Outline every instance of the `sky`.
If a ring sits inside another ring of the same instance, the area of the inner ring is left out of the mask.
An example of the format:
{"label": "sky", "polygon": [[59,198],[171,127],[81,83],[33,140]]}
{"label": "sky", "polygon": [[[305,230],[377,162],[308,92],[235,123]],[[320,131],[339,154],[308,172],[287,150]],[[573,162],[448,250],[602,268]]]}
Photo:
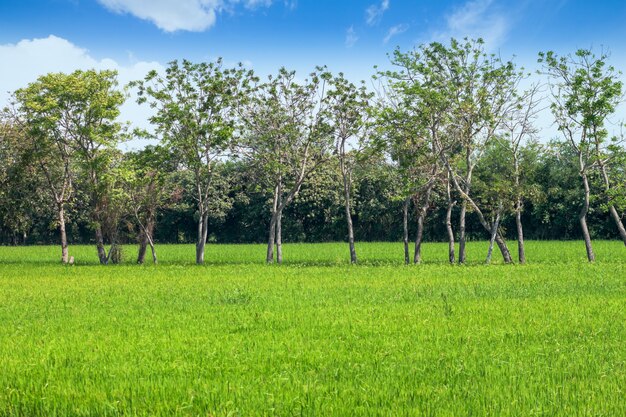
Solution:
{"label": "sky", "polygon": [[[468,37],[485,39],[488,50],[532,70],[537,68],[536,60],[538,51],[553,50],[560,54],[571,53],[580,48],[608,49],[611,53],[611,64],[626,71],[626,0],[258,0],[0,0],[0,108],[8,103],[9,93],[35,80],[39,75],[51,72],[69,72],[76,69],[117,69],[121,85],[143,77],[151,69],[163,69],[171,60],[211,61],[221,56],[229,65],[241,62],[263,76],[275,72],[282,66],[306,75],[317,65],[327,65],[331,71],[342,72],[355,81],[369,78],[375,73],[374,66],[389,67],[388,55],[397,47],[406,51],[422,43]],[[123,107],[122,118],[145,128],[149,109],[137,106],[131,97]]]}

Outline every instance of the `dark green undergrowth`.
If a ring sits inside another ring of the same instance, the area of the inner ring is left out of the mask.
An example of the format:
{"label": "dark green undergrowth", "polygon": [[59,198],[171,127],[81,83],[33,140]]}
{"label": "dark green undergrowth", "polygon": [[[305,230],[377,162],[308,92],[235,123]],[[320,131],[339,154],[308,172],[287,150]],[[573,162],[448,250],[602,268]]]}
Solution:
{"label": "dark green undergrowth", "polygon": [[195,266],[193,246],[158,246],[160,265],[132,265],[135,248],[125,246],[125,265],[97,266],[94,247],[71,247],[78,264],[68,268],[57,263],[58,247],[0,247],[0,415],[13,416],[604,416],[626,416],[626,249],[618,242],[594,242],[599,262],[587,264],[582,242],[528,242],[529,265],[482,265],[486,243],[470,243],[468,266],[446,264],[446,244],[425,244],[423,265],[402,266],[402,244],[392,243],[359,244],[361,265],[349,266],[346,244],[285,245],[285,265],[264,265],[263,245],[220,245],[207,247],[207,265]]}

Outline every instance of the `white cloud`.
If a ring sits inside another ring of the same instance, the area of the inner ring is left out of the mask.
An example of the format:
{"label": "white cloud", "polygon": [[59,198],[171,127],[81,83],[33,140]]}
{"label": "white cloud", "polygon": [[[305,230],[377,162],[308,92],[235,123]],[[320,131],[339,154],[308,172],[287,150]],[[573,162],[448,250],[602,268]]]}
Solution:
{"label": "white cloud", "polygon": [[407,24],[401,24],[393,26],[392,26],[383,40],[384,43],[387,43],[395,36],[405,32],[409,29],[409,25]]}
{"label": "white cloud", "polygon": [[383,15],[390,5],[390,0],[382,0],[380,5],[373,4],[369,6],[366,10],[366,23],[371,26],[375,25],[380,22]]}
{"label": "white cloud", "polygon": [[298,0],[284,0],[285,7],[290,10],[292,10],[296,9],[298,4]]}
{"label": "white cloud", "polygon": [[[180,30],[191,31],[203,31],[212,27],[215,23],[217,15],[221,12],[231,10],[232,6],[240,4],[251,10],[261,7],[270,7],[274,0],[97,0],[110,11],[121,14],[130,14],[141,19],[150,21],[165,32],[172,32]],[[285,6],[291,9],[296,7],[296,0],[285,0]]]}
{"label": "white cloud", "polygon": [[351,26],[347,29],[346,33],[346,37],[345,42],[346,47],[351,48],[358,40],[359,39],[355,31],[353,26]]}
{"label": "white cloud", "polygon": [[175,1],[167,0],[97,0],[103,5],[111,11],[122,14],[125,13],[131,14],[141,19],[151,21],[158,27],[167,32],[172,32],[177,30],[202,31],[209,28],[215,23],[216,17],[216,13],[221,7],[221,0],[179,0]]}
{"label": "white cloud", "polygon": [[[0,62],[11,65],[0,65],[0,109],[8,104],[10,93],[36,80],[39,76],[51,72],[63,72],[68,73],[78,69],[94,69],[99,70],[108,69],[117,70],[119,83],[121,88],[130,81],[143,78],[150,70],[155,69],[161,71],[165,69],[160,63],[140,61],[127,66],[120,65],[114,59],[97,59],[91,56],[88,51],[62,38],[51,35],[46,38],[23,40],[15,44],[8,44],[0,45]],[[138,106],[132,97],[122,106],[120,120],[129,121],[136,127],[149,128],[147,120],[151,113],[148,106]]]}
{"label": "white cloud", "polygon": [[494,7],[494,0],[470,0],[456,9],[446,17],[446,28],[444,31],[435,33],[433,38],[443,41],[447,41],[451,38],[482,38],[489,49],[497,49],[504,41],[511,25],[508,17],[500,10]]}

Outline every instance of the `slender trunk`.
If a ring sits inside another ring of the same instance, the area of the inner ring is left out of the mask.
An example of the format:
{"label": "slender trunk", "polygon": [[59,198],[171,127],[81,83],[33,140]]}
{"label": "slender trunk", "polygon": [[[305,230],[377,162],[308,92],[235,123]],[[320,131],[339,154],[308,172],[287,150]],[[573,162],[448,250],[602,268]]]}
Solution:
{"label": "slender trunk", "polygon": [[283,205],[282,175],[279,177],[278,192],[278,198],[277,200],[278,210],[276,222],[276,260],[278,264],[282,264],[283,257],[282,254],[282,215],[284,206]]}
{"label": "slender trunk", "polygon": [[445,221],[448,236],[449,246],[449,262],[453,265],[455,262],[455,241],[454,234],[451,221],[452,213],[453,208],[456,202],[452,200],[450,189],[450,185],[449,180],[446,185],[447,196],[448,204]]}
{"label": "slender trunk", "polygon": [[521,197],[518,197],[516,204],[516,222],[518,245],[518,259],[520,264],[526,263],[524,242],[523,227],[521,219],[521,215],[523,206],[523,203]]}
{"label": "slender trunk", "polygon": [[411,198],[410,196],[405,199],[403,207],[403,234],[404,252],[405,264],[409,264],[410,260],[409,255],[409,251],[408,234],[409,236],[408,227],[408,215]]}
{"label": "slender trunk", "polygon": [[277,214],[278,199],[279,187],[277,186],[274,191],[273,205],[271,211],[271,217],[268,236],[268,241],[266,257],[266,263],[274,263],[274,247],[276,235]]}
{"label": "slender trunk", "polygon": [[62,255],[62,263],[65,264],[69,263],[68,245],[67,239],[65,217],[64,212],[64,205],[62,201],[56,204],[58,208],[59,226],[61,243]]}
{"label": "slender trunk", "polygon": [[155,221],[152,217],[148,222],[147,226],[146,227],[146,234],[148,243],[151,249],[152,259],[153,257],[153,263],[156,264],[158,263],[156,250],[153,238],[155,225]]}
{"label": "slender trunk", "polygon": [[523,227],[521,219],[521,215],[523,208],[523,200],[520,188],[520,174],[519,159],[517,153],[517,148],[515,148],[514,157],[514,164],[515,184],[517,196],[515,208],[516,214],[515,221],[516,219],[516,224],[518,244],[518,259],[520,264],[524,264],[526,262],[523,232]]}
{"label": "slender trunk", "polygon": [[276,223],[276,262],[281,265],[283,260],[282,251],[282,209],[278,213]]}
{"label": "slender trunk", "polygon": [[[465,203],[469,203],[474,211],[477,215],[481,224],[487,232],[491,232],[491,226],[485,218],[482,212],[475,202],[471,198],[460,186],[453,173],[450,167],[446,160],[447,168],[456,190],[460,193]],[[512,263],[512,258],[510,252],[503,237],[500,232],[496,232],[495,241],[499,248],[503,257],[504,263]]]}
{"label": "slender trunk", "polygon": [[158,263],[157,255],[156,251],[155,246],[152,240],[151,240],[149,244],[150,244],[151,251],[153,260],[153,263],[156,264]]}
{"label": "slender trunk", "polygon": [[458,263],[461,264],[465,263],[466,259],[466,223],[467,201],[463,199],[461,206],[459,224],[459,256]]}
{"label": "slender trunk", "polygon": [[148,240],[147,235],[144,231],[142,231],[139,237],[139,245],[137,259],[137,263],[139,264],[143,264],[145,260],[145,256],[148,244]]}
{"label": "slender trunk", "polygon": [[97,221],[95,228],[95,237],[98,256],[101,265],[106,265],[108,262],[108,258],[106,250],[104,244],[104,240],[101,223]]}
{"label": "slender trunk", "polygon": [[276,234],[276,230],[277,212],[273,212],[271,217],[268,236],[268,241],[266,259],[266,263],[274,263],[274,247]]}
{"label": "slender trunk", "polygon": [[607,201],[609,205],[609,212],[611,217],[616,225],[617,228],[624,245],[626,245],[626,230],[620,217],[614,205],[612,204],[610,196],[610,183],[608,175],[604,161],[599,162],[600,171],[604,180],[605,190]]}
{"label": "slender trunk", "polygon": [[[465,197],[462,203],[459,224],[459,258],[458,260],[459,264],[464,264],[466,260],[466,224],[467,200]],[[470,158],[470,154],[469,151],[466,155],[466,166],[467,172],[465,178],[465,184],[463,190],[458,189],[457,191],[464,193],[465,195],[469,195],[471,184],[473,169]],[[447,161],[446,162],[448,172],[454,182],[456,188],[460,188],[458,183],[455,178]]]}
{"label": "slender trunk", "polygon": [[586,218],[589,209],[590,201],[590,189],[587,176],[585,172],[581,172],[581,177],[583,181],[584,193],[584,203],[579,214],[579,219],[582,231],[586,249],[588,259],[589,263],[595,261],[595,257],[592,246],[591,239],[588,228]]}
{"label": "slender trunk", "polygon": [[620,235],[625,246],[626,244],[626,229],[625,229],[618,212],[613,204],[609,205],[609,210],[610,214],[614,221],[618,229]]}
{"label": "slender trunk", "polygon": [[485,263],[488,264],[491,262],[492,255],[494,243],[497,234],[500,221],[501,211],[501,204],[497,212],[495,219],[492,224],[492,226],[490,238],[490,242],[486,259]]}
{"label": "slender trunk", "polygon": [[196,246],[196,264],[204,264],[205,249],[208,230],[208,212],[202,209],[198,225],[198,234]]}
{"label": "slender trunk", "polygon": [[414,258],[414,263],[419,264],[421,261],[421,247],[423,239],[424,222],[428,209],[430,202],[430,198],[432,190],[432,185],[429,185],[425,192],[424,197],[423,205],[419,208],[417,222],[417,231],[415,243]]}
{"label": "slender trunk", "polygon": [[143,264],[145,261],[145,257],[148,245],[150,246],[153,258],[153,263],[156,263],[156,252],[154,247],[154,243],[152,237],[153,236],[155,223],[153,219],[148,219],[145,226],[142,225],[142,230],[139,237],[139,245],[137,261],[138,264]]}
{"label": "slender trunk", "polygon": [[343,177],[344,192],[345,206],[346,220],[348,229],[348,239],[349,243],[350,259],[352,264],[357,264],[357,256],[355,248],[353,225],[351,214],[350,197],[350,178],[348,173],[346,173],[342,161],[341,166]]}

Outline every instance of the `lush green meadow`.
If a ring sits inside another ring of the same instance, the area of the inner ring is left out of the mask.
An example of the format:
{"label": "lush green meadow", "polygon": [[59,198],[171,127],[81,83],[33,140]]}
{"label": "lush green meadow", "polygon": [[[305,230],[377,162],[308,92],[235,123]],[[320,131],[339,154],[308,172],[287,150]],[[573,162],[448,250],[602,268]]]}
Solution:
{"label": "lush green meadow", "polygon": [[362,265],[349,266],[346,244],[285,245],[285,265],[264,265],[263,245],[209,245],[206,266],[194,266],[194,246],[158,246],[160,265],[133,266],[134,247],[125,248],[128,264],[101,267],[93,247],[70,247],[76,266],[60,266],[58,247],[0,247],[0,415],[43,416],[157,415],[212,416],[440,416],[626,416],[626,250],[620,242],[594,242],[598,261],[588,265],[582,242],[527,242],[528,265],[503,265],[497,261],[488,267],[482,264],[487,244],[470,243],[466,267],[446,264],[446,244],[425,244],[423,265],[403,266],[401,243],[358,244]]}

